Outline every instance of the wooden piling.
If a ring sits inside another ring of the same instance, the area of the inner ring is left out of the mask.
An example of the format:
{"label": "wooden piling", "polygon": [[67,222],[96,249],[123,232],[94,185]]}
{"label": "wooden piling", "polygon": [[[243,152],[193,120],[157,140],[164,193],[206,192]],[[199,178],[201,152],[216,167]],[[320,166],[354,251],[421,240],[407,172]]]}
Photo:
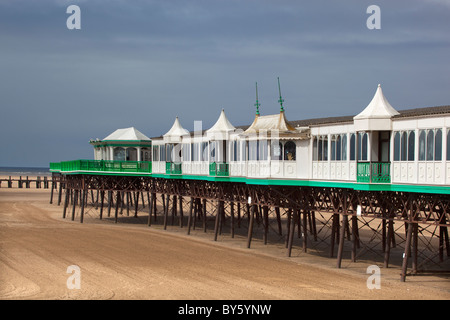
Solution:
{"label": "wooden piling", "polygon": [[249,209],[250,209],[249,216],[249,223],[247,239],[247,248],[250,248],[252,239],[253,229],[254,221],[255,209],[255,205],[251,205]]}

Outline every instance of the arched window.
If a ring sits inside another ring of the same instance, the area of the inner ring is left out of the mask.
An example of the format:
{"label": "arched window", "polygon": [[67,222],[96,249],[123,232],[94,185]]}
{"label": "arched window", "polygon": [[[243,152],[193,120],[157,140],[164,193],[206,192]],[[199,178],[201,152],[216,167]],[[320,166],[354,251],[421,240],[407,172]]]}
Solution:
{"label": "arched window", "polygon": [[435,139],[434,160],[437,161],[441,161],[442,159],[442,131],[441,129],[437,129],[435,135]]}
{"label": "arched window", "polygon": [[427,134],[427,138],[426,155],[426,160],[429,161],[433,161],[434,155],[434,131],[432,130],[428,130]]}
{"label": "arched window", "polygon": [[337,148],[336,144],[337,146],[336,139],[337,141],[337,136],[333,135],[331,135],[331,159],[332,161],[337,160],[336,150]]}
{"label": "arched window", "polygon": [[166,144],[166,161],[168,162],[172,162],[173,160],[172,155],[173,157],[173,152],[172,154],[173,148],[173,144]]}
{"label": "arched window", "polygon": [[396,132],[394,136],[394,161],[399,161],[400,159],[400,133],[398,132]]}
{"label": "arched window", "polygon": [[369,160],[368,159],[368,134],[363,132],[361,132],[359,133],[358,152],[358,160],[365,161]]}
{"label": "arched window", "polygon": [[216,151],[217,153],[216,149],[217,143],[215,141],[211,141],[209,145],[210,145],[210,162],[215,162],[216,160]]}
{"label": "arched window", "polygon": [[284,160],[292,161],[296,160],[296,146],[294,142],[292,141],[287,141],[285,145],[284,146]]}
{"label": "arched window", "polygon": [[352,161],[356,160],[356,137],[354,133],[353,132],[350,136],[350,160]]}
{"label": "arched window", "polygon": [[406,161],[407,159],[407,143],[408,145],[407,138],[407,133],[405,132],[403,132],[401,136],[401,161]]}
{"label": "arched window", "polygon": [[420,130],[419,137],[419,161],[425,161],[426,149],[426,134],[425,130]]}
{"label": "arched window", "polygon": [[200,161],[208,161],[208,142],[202,142],[200,148],[201,146],[200,152],[201,150],[200,157]]}
{"label": "arched window", "polygon": [[409,133],[408,142],[408,161],[414,161],[415,155],[415,133],[414,131],[410,131]]}
{"label": "arched window", "polygon": [[338,135],[336,138],[336,160],[339,161],[342,159],[342,144],[341,135]]}
{"label": "arched window", "polygon": [[121,147],[117,147],[119,148],[115,148],[113,154],[114,160],[121,161],[125,161],[126,155],[125,149]]}
{"label": "arched window", "polygon": [[450,129],[448,129],[447,134],[447,161],[450,161]]}
{"label": "arched window", "polygon": [[313,148],[312,153],[313,151],[312,158],[313,156],[313,161],[317,161],[318,159],[318,141],[316,136],[314,136],[313,139]]}
{"label": "arched window", "polygon": [[318,154],[317,159],[318,161],[322,161],[323,159],[323,143],[322,138],[320,135],[318,138],[318,149],[317,156]]}
{"label": "arched window", "polygon": [[347,134],[343,134],[345,135],[342,135],[342,160],[346,161],[347,159]]}
{"label": "arched window", "polygon": [[151,161],[150,154],[150,149],[148,148],[142,148],[141,151],[141,161]]}

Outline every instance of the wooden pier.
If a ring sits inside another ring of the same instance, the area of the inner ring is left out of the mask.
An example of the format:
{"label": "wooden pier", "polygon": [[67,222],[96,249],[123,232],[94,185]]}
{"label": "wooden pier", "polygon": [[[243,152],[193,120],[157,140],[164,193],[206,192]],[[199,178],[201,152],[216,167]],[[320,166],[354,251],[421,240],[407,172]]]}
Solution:
{"label": "wooden pier", "polygon": [[22,188],[29,188],[34,187],[38,189],[42,188],[46,189],[50,188],[50,182],[52,181],[52,177],[45,176],[43,177],[39,176],[31,178],[29,176],[23,177],[22,176],[16,177],[9,176],[9,178],[5,179],[0,179],[0,188],[4,187],[9,188],[15,188],[13,187]]}
{"label": "wooden pier", "polygon": [[[401,262],[401,281],[405,281],[406,275],[430,271],[429,266],[437,267],[440,272],[448,272],[448,258],[450,254],[450,244],[448,232],[450,217],[450,195],[444,195],[392,192],[358,191],[340,188],[273,186],[207,181],[130,176],[84,175],[67,175],[53,174],[50,202],[53,203],[53,191],[58,189],[57,204],[63,207],[63,218],[70,217],[73,221],[77,216],[82,224],[88,211],[101,219],[106,215],[116,223],[125,211],[127,217],[134,211],[134,216],[144,213],[148,227],[157,222],[157,210],[160,215],[159,220],[165,231],[170,224],[185,227],[188,235],[197,226],[206,232],[207,225],[214,226],[212,232],[216,242],[226,222],[231,238],[241,226],[249,249],[256,234],[261,237],[265,246],[269,241],[269,229],[275,234],[276,241],[285,242],[286,255],[290,257],[295,242],[303,254],[321,246],[328,256],[336,259],[336,267],[341,269],[341,263],[344,255],[354,263],[363,254],[373,254],[381,259],[380,263],[386,268],[392,265],[392,258],[404,254]],[[360,236],[360,231],[365,233],[366,237]]]}

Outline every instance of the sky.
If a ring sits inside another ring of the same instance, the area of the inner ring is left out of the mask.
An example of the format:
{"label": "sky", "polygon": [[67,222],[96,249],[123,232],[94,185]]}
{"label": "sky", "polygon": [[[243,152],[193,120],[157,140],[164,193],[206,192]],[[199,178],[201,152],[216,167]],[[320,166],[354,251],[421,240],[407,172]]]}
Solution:
{"label": "sky", "polygon": [[[80,159],[93,159],[93,148],[89,143],[89,139],[103,139],[118,128],[134,127],[149,137],[160,136],[169,130],[177,116],[185,129],[194,130],[194,121],[202,120],[204,130],[213,126],[223,108],[231,123],[236,126],[252,124],[255,113],[255,85],[257,81],[261,115],[279,113],[277,76],[280,80],[287,120],[297,120],[323,117],[356,115],[368,105],[379,83],[391,105],[397,110],[446,105],[450,105],[450,0],[365,1],[361,0],[326,1],[322,0],[157,0],[150,1],[98,0],[0,0],[0,166],[48,167],[49,162]],[[73,13],[65,11],[71,4],[80,7],[80,29],[68,29],[67,22]],[[366,12],[370,5],[378,5],[380,29],[368,29],[367,20],[373,24],[373,11]]]}

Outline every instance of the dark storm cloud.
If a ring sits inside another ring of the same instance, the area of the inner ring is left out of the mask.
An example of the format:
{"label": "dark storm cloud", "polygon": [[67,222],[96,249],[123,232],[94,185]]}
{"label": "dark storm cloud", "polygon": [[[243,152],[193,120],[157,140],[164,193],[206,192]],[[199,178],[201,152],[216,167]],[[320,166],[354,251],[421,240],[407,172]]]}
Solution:
{"label": "dark storm cloud", "polygon": [[[248,124],[253,119],[254,83],[258,81],[262,114],[278,112],[276,78],[280,76],[288,119],[292,120],[325,116],[356,114],[366,106],[380,83],[391,104],[398,109],[448,104],[450,39],[448,35],[450,6],[444,1],[321,1],[229,0],[188,1],[184,0],[158,1],[35,1],[0,1],[0,99],[2,114],[0,133],[3,150],[0,165],[45,165],[50,161],[92,157],[92,149],[87,143],[89,138],[103,138],[117,128],[135,126],[150,137],[166,133],[177,115],[186,128],[193,129],[193,120],[203,120],[205,129],[212,125],[224,107],[231,122],[236,125]],[[81,7],[81,30],[66,29],[66,7],[75,3]],[[377,4],[381,9],[381,30],[367,30],[367,6]]]}

